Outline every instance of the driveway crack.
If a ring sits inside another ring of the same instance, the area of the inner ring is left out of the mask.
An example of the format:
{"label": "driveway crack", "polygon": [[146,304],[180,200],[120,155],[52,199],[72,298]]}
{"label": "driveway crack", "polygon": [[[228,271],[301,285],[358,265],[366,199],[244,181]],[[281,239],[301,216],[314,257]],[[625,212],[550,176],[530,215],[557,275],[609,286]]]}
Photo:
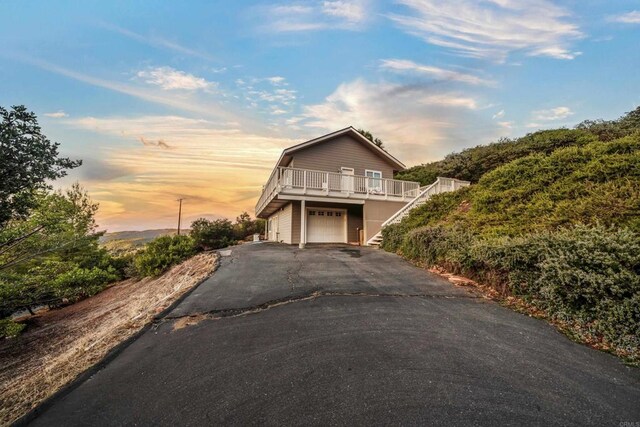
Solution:
{"label": "driveway crack", "polygon": [[313,300],[325,297],[375,297],[398,298],[450,299],[481,299],[481,297],[470,294],[468,295],[438,295],[418,293],[380,293],[358,292],[314,291],[306,294],[297,296],[271,300],[264,303],[239,308],[219,309],[199,313],[176,316],[166,316],[155,321],[153,325],[158,326],[162,323],[169,322],[174,322],[174,330],[197,324],[204,320],[218,320],[228,318],[242,317],[263,312],[278,307],[295,303]]}

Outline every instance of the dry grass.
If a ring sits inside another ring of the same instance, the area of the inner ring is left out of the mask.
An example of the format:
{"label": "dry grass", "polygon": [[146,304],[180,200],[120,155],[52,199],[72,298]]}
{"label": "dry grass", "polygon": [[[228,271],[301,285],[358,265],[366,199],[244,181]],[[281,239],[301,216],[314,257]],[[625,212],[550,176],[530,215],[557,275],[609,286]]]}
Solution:
{"label": "dry grass", "polygon": [[179,297],[213,272],[217,264],[217,254],[207,253],[198,255],[176,266],[158,278],[132,279],[121,282],[93,297],[64,308],[47,312],[33,318],[27,331],[18,338],[5,340],[0,343],[0,425],[10,424],[102,359],[112,348],[137,332]]}

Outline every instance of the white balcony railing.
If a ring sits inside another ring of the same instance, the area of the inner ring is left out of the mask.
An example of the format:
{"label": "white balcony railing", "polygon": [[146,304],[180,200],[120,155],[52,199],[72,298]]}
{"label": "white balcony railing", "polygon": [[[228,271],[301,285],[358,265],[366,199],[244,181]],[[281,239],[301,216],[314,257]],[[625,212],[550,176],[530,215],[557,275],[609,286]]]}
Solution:
{"label": "white balcony railing", "polygon": [[348,175],[340,173],[302,169],[278,167],[272,173],[256,205],[256,213],[260,213],[269,202],[279,193],[326,195],[337,195],[358,198],[370,198],[410,200],[416,197],[420,192],[419,183],[415,182],[355,175]]}

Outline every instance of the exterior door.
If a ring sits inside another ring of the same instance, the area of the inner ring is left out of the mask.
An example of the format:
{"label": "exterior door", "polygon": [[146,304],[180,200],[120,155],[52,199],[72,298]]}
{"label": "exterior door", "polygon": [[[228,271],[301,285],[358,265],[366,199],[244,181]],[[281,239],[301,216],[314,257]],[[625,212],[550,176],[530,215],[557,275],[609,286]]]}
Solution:
{"label": "exterior door", "polygon": [[354,193],[354,169],[346,167],[341,167],[341,174],[343,175],[341,178],[341,191],[345,192]]}
{"label": "exterior door", "polygon": [[276,241],[278,240],[278,236],[279,222],[277,214],[276,216],[269,217],[268,224],[269,233],[268,240],[271,241]]}
{"label": "exterior door", "polygon": [[347,214],[346,210],[339,209],[319,208],[307,208],[307,242],[312,243],[346,243],[347,239],[346,226],[347,228]]}

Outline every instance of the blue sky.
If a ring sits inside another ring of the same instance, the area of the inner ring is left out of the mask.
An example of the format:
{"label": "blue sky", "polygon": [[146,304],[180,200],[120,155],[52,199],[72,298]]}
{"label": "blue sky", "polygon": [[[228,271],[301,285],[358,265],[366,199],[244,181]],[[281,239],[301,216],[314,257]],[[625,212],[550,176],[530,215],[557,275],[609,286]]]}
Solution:
{"label": "blue sky", "polygon": [[391,2],[368,0],[331,0],[312,2],[170,2],[166,1],[0,2],[0,105],[24,104],[37,113],[48,136],[61,143],[63,152],[86,162],[59,185],[79,180],[101,205],[99,223],[110,230],[155,228],[174,225],[175,198],[184,197],[186,218],[232,216],[251,209],[279,153],[285,146],[350,125],[367,129],[384,140],[389,150],[408,165],[439,159],[449,152],[506,137],[515,137],[539,129],[573,125],[587,118],[616,118],[640,104],[640,1],[462,0],[406,0]]}

